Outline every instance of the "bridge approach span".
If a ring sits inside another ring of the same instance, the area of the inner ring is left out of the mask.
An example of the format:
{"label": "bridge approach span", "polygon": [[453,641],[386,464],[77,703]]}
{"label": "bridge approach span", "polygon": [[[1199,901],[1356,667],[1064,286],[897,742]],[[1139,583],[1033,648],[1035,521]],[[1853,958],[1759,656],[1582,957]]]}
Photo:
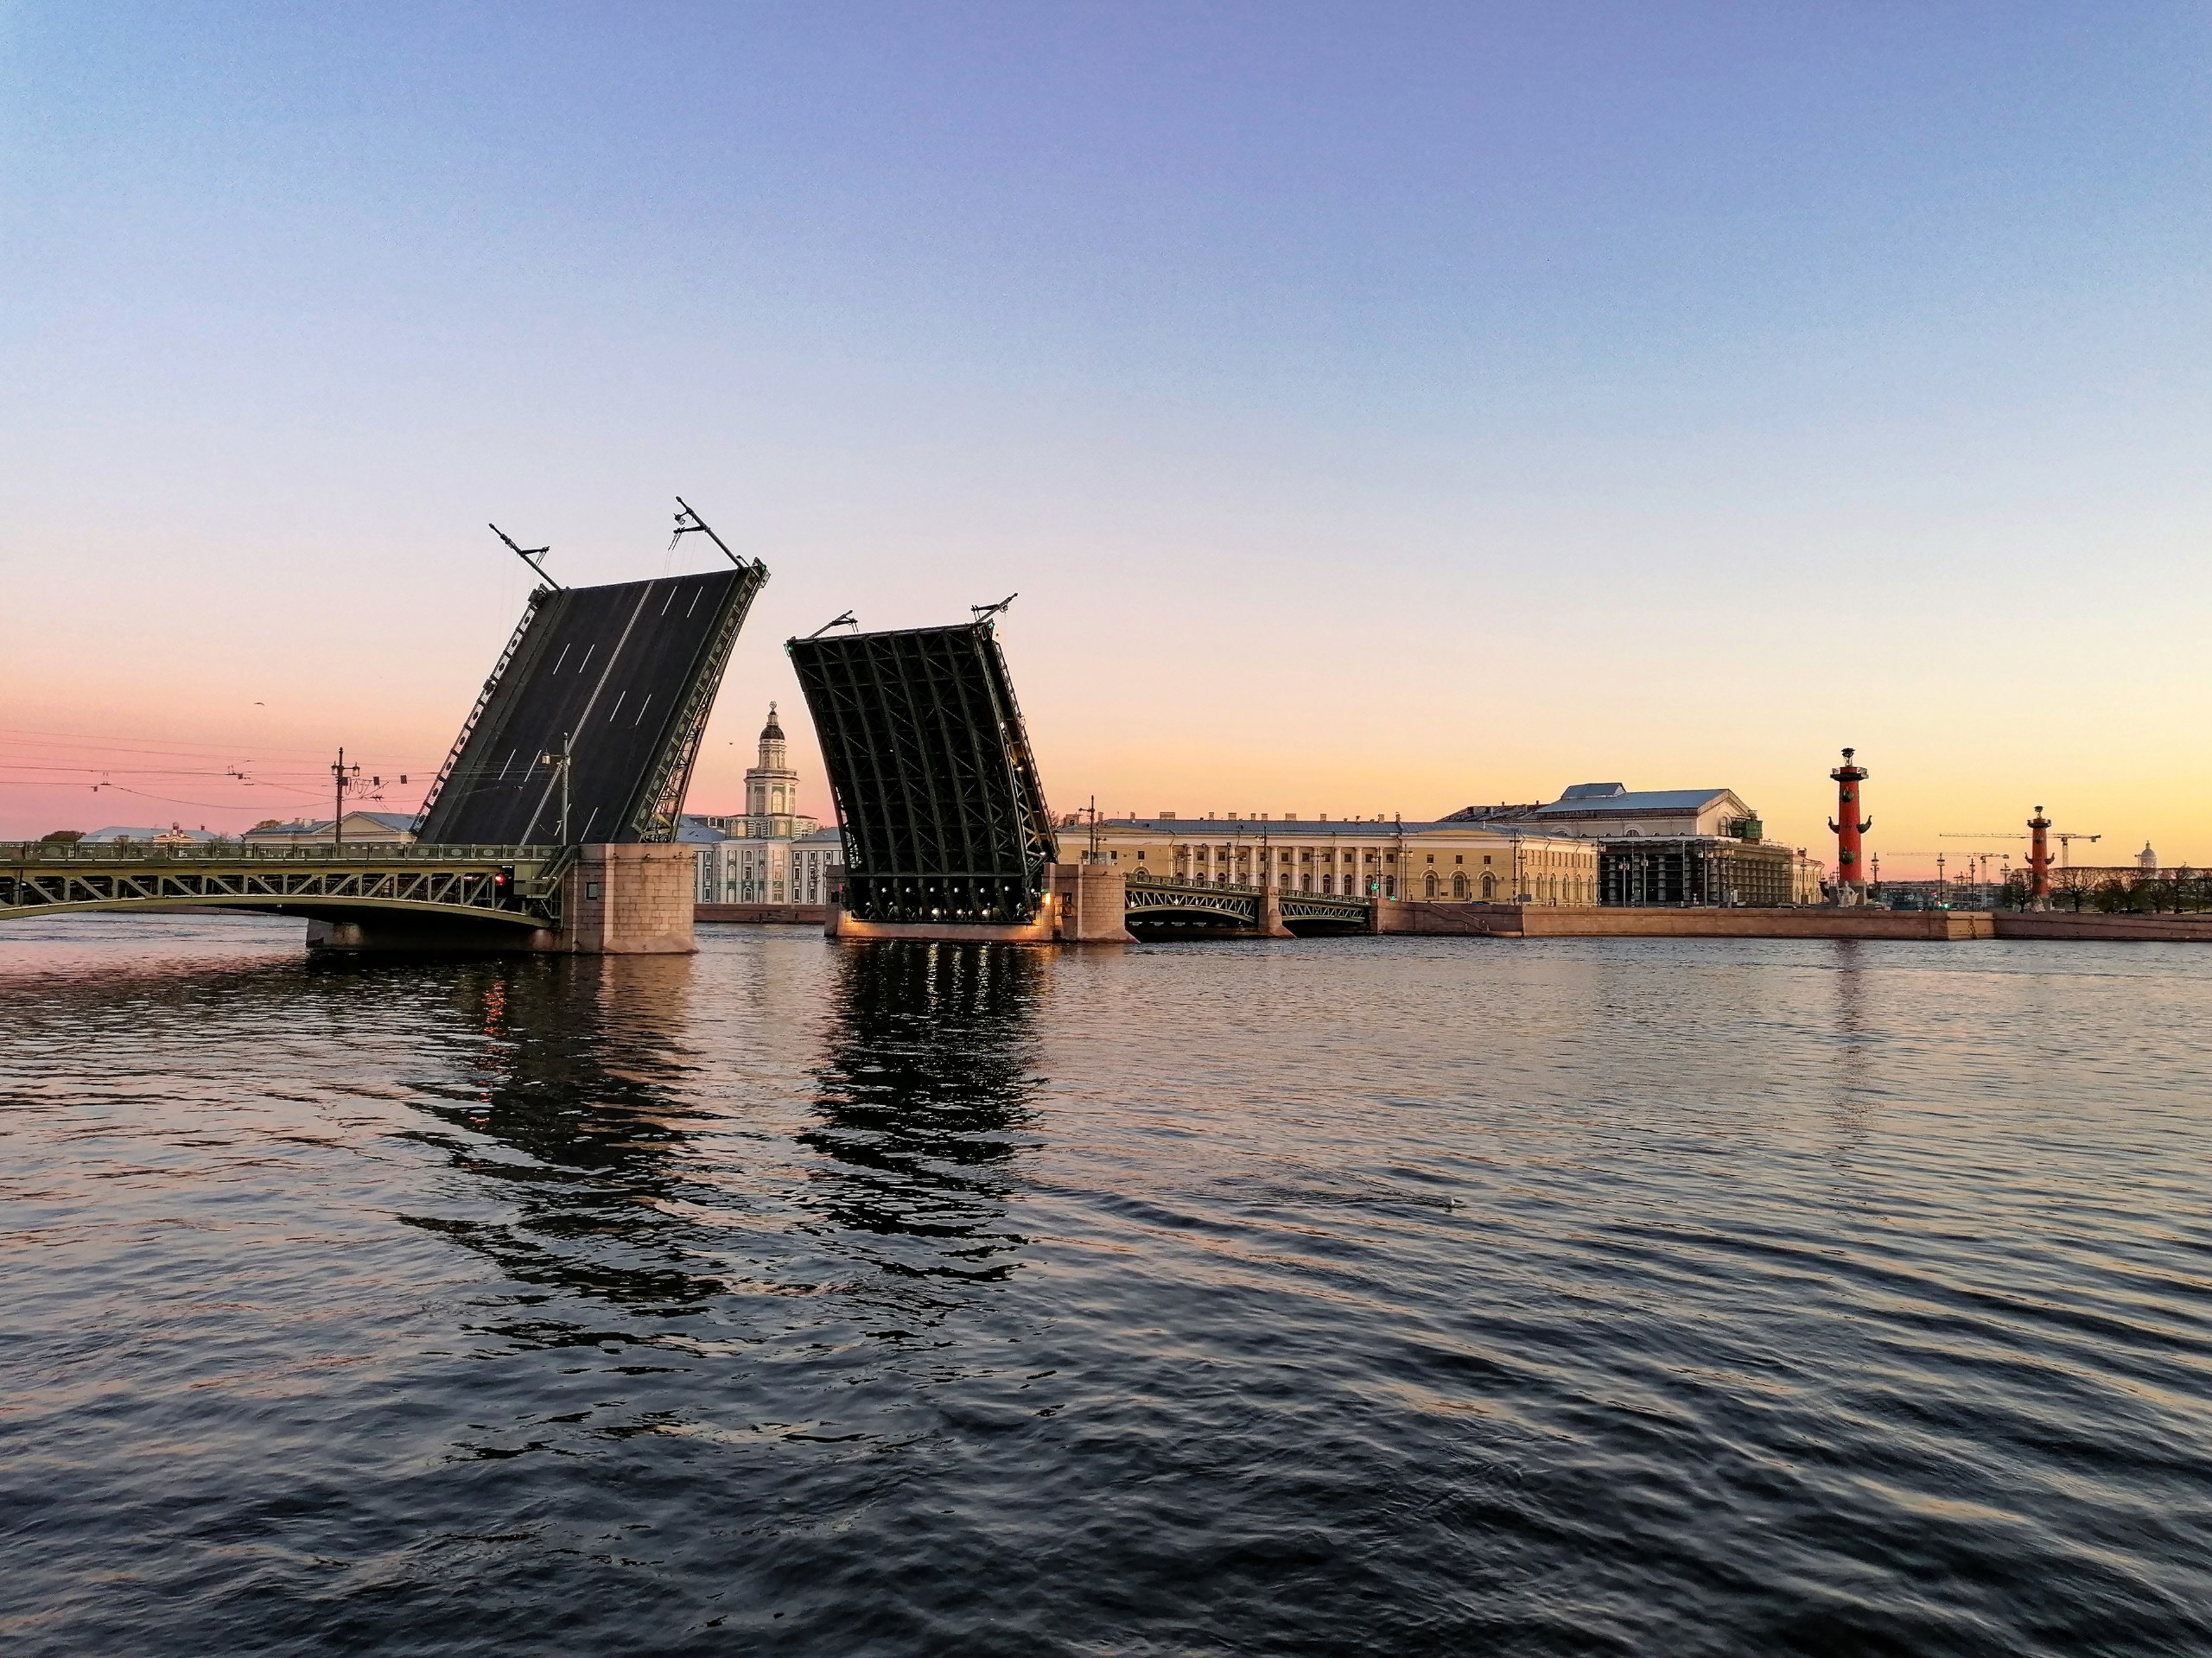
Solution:
{"label": "bridge approach span", "polygon": [[1165,880],[1141,874],[1126,879],[1125,916],[1129,927],[1159,934],[1249,931],[1258,934],[1363,932],[1374,930],[1374,910],[1370,901],[1357,897],[1315,894],[1289,890]]}
{"label": "bridge approach span", "polygon": [[562,873],[569,856],[553,848],[419,845],[307,848],[221,842],[170,848],[125,842],[93,846],[38,843],[0,844],[0,921],[73,912],[213,907],[337,922],[373,918],[462,924],[501,931],[558,929],[562,916]]}

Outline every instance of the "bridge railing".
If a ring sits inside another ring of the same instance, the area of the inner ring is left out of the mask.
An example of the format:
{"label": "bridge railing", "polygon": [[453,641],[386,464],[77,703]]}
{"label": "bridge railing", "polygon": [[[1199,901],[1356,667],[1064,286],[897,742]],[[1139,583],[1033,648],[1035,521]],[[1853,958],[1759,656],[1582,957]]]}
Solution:
{"label": "bridge railing", "polygon": [[567,849],[550,846],[463,845],[438,843],[344,842],[302,845],[219,840],[185,844],[128,841],[86,844],[79,842],[0,842],[0,862],[51,864],[240,862],[283,864],[384,863],[458,863],[550,864],[564,861]]}
{"label": "bridge railing", "polygon": [[1126,885],[1185,888],[1198,888],[1225,893],[1253,894],[1262,890],[1256,884],[1247,882],[1217,882],[1195,878],[1159,873],[1145,869],[1139,869],[1126,873]]}
{"label": "bridge railing", "polygon": [[[1253,896],[1262,890],[1257,884],[1236,882],[1218,883],[1205,880],[1166,875],[1141,869],[1126,875],[1126,886],[1185,889]],[[1366,905],[1372,901],[1367,894],[1310,893],[1285,884],[1274,888],[1281,900],[1313,899],[1326,903]]]}

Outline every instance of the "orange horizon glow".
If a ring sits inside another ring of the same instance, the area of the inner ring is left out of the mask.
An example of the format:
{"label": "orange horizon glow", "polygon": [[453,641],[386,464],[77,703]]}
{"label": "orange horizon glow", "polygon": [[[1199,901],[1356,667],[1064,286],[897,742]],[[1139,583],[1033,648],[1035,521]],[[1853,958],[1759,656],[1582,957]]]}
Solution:
{"label": "orange horizon glow", "polygon": [[1884,875],[1912,880],[2008,842],[2038,803],[2113,862],[2212,863],[2202,645],[2212,613],[2207,107],[2199,84],[2212,16],[2178,7],[2069,12],[1777,8],[1695,16],[1278,8],[1249,26],[1198,10],[949,18],[925,9],[827,25],[804,10],[703,8],[674,21],[486,18],[426,35],[365,12],[297,11],[281,28],[183,10],[30,8],[5,29],[0,434],[0,834],[326,816],[335,749],[390,778],[435,772],[536,579],[485,527],[494,521],[569,586],[703,568],[713,549],[668,544],[677,493],[771,575],[731,664],[689,804],[734,808],[766,703],[782,702],[813,812],[829,803],[781,645],[850,608],[869,629],[942,623],[1018,592],[1002,631],[1052,805],[1432,817],[1477,802],[1549,800],[1574,782],[1735,789],[1780,841],[1832,861],[1830,767],[1857,747]]}

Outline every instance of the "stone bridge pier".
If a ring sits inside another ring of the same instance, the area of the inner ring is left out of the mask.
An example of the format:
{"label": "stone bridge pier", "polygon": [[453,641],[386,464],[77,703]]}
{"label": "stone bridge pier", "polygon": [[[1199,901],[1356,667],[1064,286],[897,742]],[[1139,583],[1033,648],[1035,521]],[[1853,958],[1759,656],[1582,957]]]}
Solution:
{"label": "stone bridge pier", "polygon": [[849,915],[835,895],[828,906],[825,932],[831,938],[1034,943],[1135,942],[1125,923],[1126,883],[1122,874],[1103,864],[1084,861],[1047,865],[1046,901],[1033,921],[1020,924],[944,922],[868,922]]}
{"label": "stone bridge pier", "polygon": [[308,949],[334,954],[512,952],[581,955],[686,955],[696,952],[694,926],[695,853],[688,847],[670,842],[585,846],[559,878],[558,927],[390,913],[309,921]]}

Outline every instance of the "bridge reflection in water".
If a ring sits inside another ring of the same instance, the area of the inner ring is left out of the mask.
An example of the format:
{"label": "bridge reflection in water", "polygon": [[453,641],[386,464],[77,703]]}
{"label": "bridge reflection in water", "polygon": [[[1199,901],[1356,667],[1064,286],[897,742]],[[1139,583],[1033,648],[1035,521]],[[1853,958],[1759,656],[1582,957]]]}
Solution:
{"label": "bridge reflection in water", "polygon": [[[685,1018],[694,962],[682,956],[496,959],[454,969],[446,991],[458,1024],[477,1039],[448,1049],[449,1062],[417,1083],[416,1104],[451,1133],[423,1129],[410,1137],[442,1147],[494,1209],[403,1217],[486,1255],[512,1281],[652,1316],[699,1311],[724,1290],[723,1276],[686,1244],[678,1216],[691,1197],[697,1140],[719,1115],[693,1091],[704,1062],[690,1044]],[[546,1305],[546,1313],[500,1318],[487,1329],[526,1346],[607,1340],[601,1324],[573,1304],[555,1313],[545,1297],[523,1297],[518,1305]],[[391,969],[360,969],[368,978]]]}
{"label": "bridge reflection in water", "polygon": [[681,1364],[707,1347],[769,1339],[760,1320],[786,1314],[789,1297],[842,1284],[842,1317],[880,1336],[931,1324],[962,1299],[953,1286],[1001,1280],[1023,1240],[1005,1225],[1013,1159],[1024,1143],[1038,1045],[1034,1012],[1051,968],[1047,953],[999,946],[899,943],[854,947],[834,962],[828,1001],[810,1072],[790,1068],[803,1051],[788,1036],[761,1038],[760,1021],[793,1022],[789,988],[773,1006],[703,1006],[696,957],[491,960],[454,970],[446,994],[470,1040],[415,1088],[416,1104],[438,1124],[408,1136],[446,1152],[474,1194],[442,1214],[404,1217],[488,1259],[524,1292],[480,1330],[524,1348],[640,1344]]}
{"label": "bridge reflection in water", "polygon": [[874,1242],[868,1252],[887,1272],[922,1278],[990,1280],[1007,1274],[1008,1252],[1023,1242],[1003,1225],[1013,1160],[1030,1117],[1039,1045],[1035,1013],[1052,969],[1048,954],[1013,946],[901,942],[849,946],[837,962],[826,1061],[817,1073],[819,1122],[799,1139],[830,1160],[814,1172],[817,1204],[836,1224]]}

